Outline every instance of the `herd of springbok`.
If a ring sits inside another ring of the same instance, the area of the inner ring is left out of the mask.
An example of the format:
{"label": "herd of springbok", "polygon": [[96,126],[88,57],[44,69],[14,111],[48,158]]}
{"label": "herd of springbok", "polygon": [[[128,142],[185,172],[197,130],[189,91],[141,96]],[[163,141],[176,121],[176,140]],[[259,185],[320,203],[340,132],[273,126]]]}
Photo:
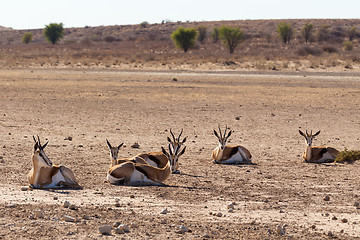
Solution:
{"label": "herd of springbok", "polygon": [[[109,149],[111,162],[110,167],[107,172],[107,181],[112,184],[121,185],[141,185],[145,184],[156,185],[164,185],[164,181],[172,174],[180,173],[179,168],[179,157],[185,153],[186,146],[182,147],[186,141],[187,137],[181,140],[182,130],[177,138],[170,129],[171,138],[167,137],[169,143],[168,147],[168,151],[161,146],[161,152],[154,152],[142,153],[130,158],[118,158],[119,151],[123,144],[113,147],[106,138],[106,142]],[[28,175],[29,188],[81,188],[76,179],[72,170],[64,166],[58,166],[53,164],[44,152],[47,142],[42,146],[39,136],[33,138],[35,142],[32,158],[33,166]],[[238,145],[226,145],[227,140],[231,136],[232,132],[226,125],[223,135],[220,126],[218,132],[214,129],[214,134],[218,139],[218,145],[213,151],[211,156],[214,163],[221,164],[251,164],[251,154],[245,147]],[[323,146],[312,146],[312,140],[321,132],[319,131],[314,134],[308,132],[304,133],[299,130],[300,134],[305,137],[306,143],[306,148],[303,157],[306,162],[313,163],[322,163],[334,161],[339,152],[335,148]]]}

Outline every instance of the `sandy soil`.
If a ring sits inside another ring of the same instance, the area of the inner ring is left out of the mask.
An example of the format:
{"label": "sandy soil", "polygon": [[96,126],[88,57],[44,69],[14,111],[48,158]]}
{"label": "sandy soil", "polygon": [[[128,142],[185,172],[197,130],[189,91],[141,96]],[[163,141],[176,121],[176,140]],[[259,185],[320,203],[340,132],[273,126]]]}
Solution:
{"label": "sandy soil", "polygon": [[[339,149],[359,149],[360,84],[359,75],[322,73],[292,73],[280,74],[227,72],[147,72],[79,70],[0,70],[0,131],[1,135],[0,154],[0,173],[3,177],[0,186],[0,239],[199,239],[207,238],[216,239],[360,239],[360,210],[355,206],[360,200],[359,174],[360,164],[308,164],[303,162],[301,156],[306,147],[297,129],[322,130],[314,144],[330,145]],[[104,181],[110,161],[105,138],[115,145],[124,142],[126,146],[121,151],[121,156],[125,157],[148,151],[159,151],[161,146],[166,146],[169,127],[177,133],[182,127],[187,138],[187,150],[180,160],[181,175],[173,175],[166,181],[167,187],[145,186],[141,187],[113,186]],[[26,174],[31,168],[32,134],[51,141],[45,151],[55,164],[62,164],[72,168],[84,190],[43,190],[21,191],[21,187],[26,185]],[[219,124],[233,128],[230,144],[241,144],[251,151],[255,165],[236,166],[232,165],[217,165],[210,163],[211,152],[218,143],[212,132]],[[117,223],[136,224],[129,233],[118,234],[113,230],[111,236],[100,236],[98,226]],[[76,205],[75,211],[62,207],[65,200]],[[180,225],[188,226],[189,231],[182,234],[175,232]],[[78,219],[75,223],[63,221],[64,214]],[[285,235],[279,235],[276,230],[278,225],[285,226]],[[235,210],[229,213],[226,205],[235,202]],[[36,218],[36,210],[44,211],[44,217]],[[129,147],[135,142],[139,143],[140,150]],[[170,211],[166,214],[159,214],[165,207]],[[118,198],[120,205],[114,206]],[[329,201],[323,200],[328,195]]]}

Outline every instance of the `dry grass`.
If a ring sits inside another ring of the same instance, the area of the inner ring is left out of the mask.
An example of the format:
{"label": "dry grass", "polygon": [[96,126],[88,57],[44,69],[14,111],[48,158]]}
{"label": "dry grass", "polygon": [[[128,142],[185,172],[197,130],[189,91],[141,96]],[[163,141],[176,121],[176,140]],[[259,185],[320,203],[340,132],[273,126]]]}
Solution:
{"label": "dry grass", "polygon": [[355,161],[360,160],[360,151],[356,150],[347,150],[345,147],[344,151],[341,151],[337,157],[336,156],[335,162],[340,163],[353,163]]}
{"label": "dry grass", "polygon": [[[343,48],[342,42],[346,40],[345,34],[347,27],[360,24],[360,20],[255,20],[245,21],[207,22],[198,22],[155,24],[149,25],[145,28],[140,28],[139,25],[75,28],[66,29],[66,35],[60,44],[54,46],[45,42],[42,35],[42,29],[21,31],[17,30],[0,30],[0,66],[9,68],[18,67],[44,67],[48,66],[62,68],[66,67],[79,68],[151,68],[156,67],[166,69],[198,69],[202,68],[215,69],[262,70],[302,70],[310,68],[321,70],[339,68],[353,71],[359,69],[360,64],[357,57],[360,53],[358,38],[352,41],[353,50],[348,51]],[[175,48],[170,38],[171,33],[179,26],[190,27],[206,26],[209,35],[214,27],[218,27],[223,25],[232,26],[239,26],[246,34],[246,40],[236,49],[234,54],[229,54],[220,42],[214,44],[209,36],[204,44],[199,44],[186,54]],[[316,28],[324,24],[331,25],[329,40],[325,42],[316,42],[306,45],[298,34],[291,44],[285,45],[280,42],[276,34],[276,26],[281,21],[291,22],[298,33],[305,22],[311,22]],[[21,43],[21,37],[24,32],[32,32],[34,36],[34,41],[27,45]],[[232,61],[237,64],[229,66],[223,63]],[[343,36],[340,42],[338,36]]]}

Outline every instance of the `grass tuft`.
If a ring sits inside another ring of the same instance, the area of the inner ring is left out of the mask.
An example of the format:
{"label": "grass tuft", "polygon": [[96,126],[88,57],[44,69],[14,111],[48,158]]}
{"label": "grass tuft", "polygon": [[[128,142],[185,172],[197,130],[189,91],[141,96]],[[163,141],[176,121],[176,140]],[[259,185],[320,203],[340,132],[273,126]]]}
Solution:
{"label": "grass tuft", "polygon": [[343,152],[342,150],[336,158],[335,157],[335,162],[339,163],[343,163],[347,162],[348,163],[352,163],[357,160],[360,160],[360,151],[356,150],[348,150],[345,148]]}

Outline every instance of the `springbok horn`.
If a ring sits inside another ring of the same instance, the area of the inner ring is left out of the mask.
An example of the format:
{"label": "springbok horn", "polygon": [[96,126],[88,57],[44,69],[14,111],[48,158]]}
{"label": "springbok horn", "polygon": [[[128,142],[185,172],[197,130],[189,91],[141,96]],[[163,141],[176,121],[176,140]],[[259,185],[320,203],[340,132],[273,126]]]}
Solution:
{"label": "springbok horn", "polygon": [[221,132],[220,125],[218,126],[220,137],[221,139],[223,137]]}
{"label": "springbok horn", "polygon": [[176,142],[176,139],[173,133],[172,132],[172,131],[170,127],[170,132],[173,138],[173,141]]}
{"label": "springbok horn", "polygon": [[183,129],[181,129],[181,131],[178,137],[178,142],[180,142],[180,138],[183,131]]}
{"label": "springbok horn", "polygon": [[34,135],[33,134],[33,138],[36,144],[37,141]]}
{"label": "springbok horn", "polygon": [[40,139],[38,135],[37,136],[38,140],[39,148],[42,148],[40,141]]}

